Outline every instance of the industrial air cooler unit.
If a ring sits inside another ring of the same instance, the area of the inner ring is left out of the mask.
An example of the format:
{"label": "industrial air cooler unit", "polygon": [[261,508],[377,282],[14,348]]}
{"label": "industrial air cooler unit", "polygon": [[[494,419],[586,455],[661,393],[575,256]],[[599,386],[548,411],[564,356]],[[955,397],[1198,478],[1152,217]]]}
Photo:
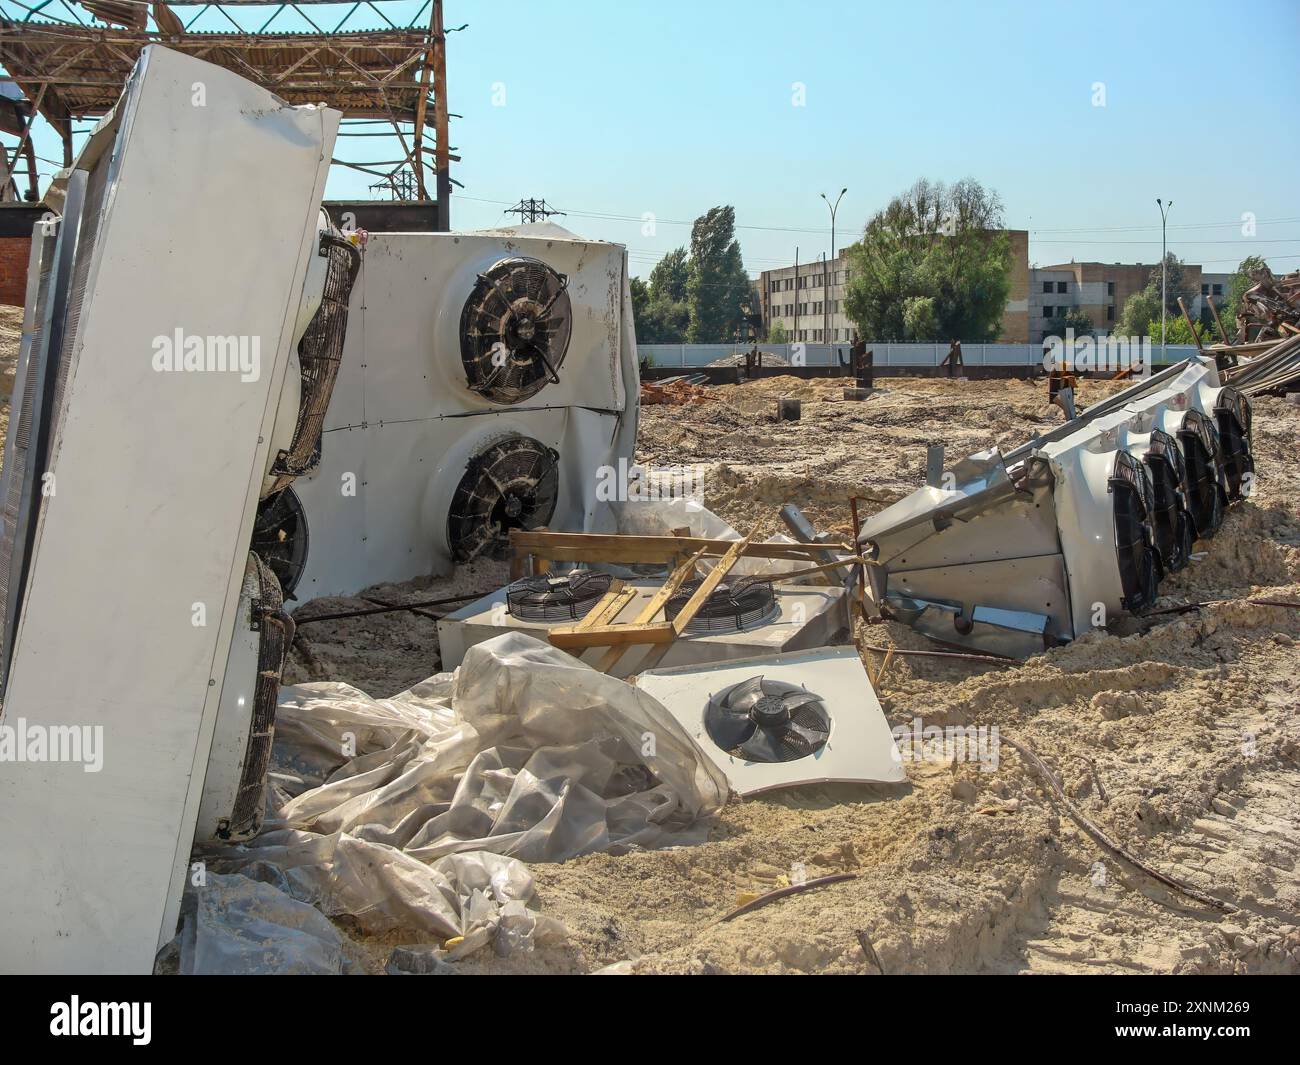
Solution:
{"label": "industrial air cooler unit", "polygon": [[[59,219],[36,228],[25,325],[3,474],[0,597],[3,603],[3,724],[26,735],[102,735],[99,771],[73,761],[0,759],[0,969],[12,972],[149,972],[158,946],[173,937],[194,835],[241,839],[259,828],[279,672],[292,631],[280,608],[282,557],[250,553],[257,513],[313,465],[335,369],[355,252],[318,212],[340,115],[318,106],[295,107],[224,69],[156,46],[144,49],[121,99],[50,193]],[[195,83],[206,86],[206,106],[196,102]]]}
{"label": "industrial air cooler unit", "polygon": [[293,485],[294,526],[310,537],[310,550],[291,552],[299,560],[293,593],[300,599],[357,592],[368,585],[446,571],[472,559],[504,555],[511,528],[587,531],[604,518],[600,471],[632,456],[638,406],[638,373],[625,250],[617,245],[584,240],[548,222],[474,233],[371,234],[364,248],[337,386],[325,422],[319,468]]}
{"label": "industrial air cooler unit", "polygon": [[994,449],[963,460],[948,470],[948,486],[928,485],[864,522],[859,543],[877,565],[868,568],[872,599],[881,616],[898,620],[943,643],[1021,658],[1078,636],[1124,613],[1138,613],[1154,604],[1162,577],[1188,564],[1194,540],[1215,535],[1228,505],[1248,493],[1253,470],[1250,409],[1245,396],[1220,383],[1213,360],[1193,358],[1136,384],[1004,456]]}

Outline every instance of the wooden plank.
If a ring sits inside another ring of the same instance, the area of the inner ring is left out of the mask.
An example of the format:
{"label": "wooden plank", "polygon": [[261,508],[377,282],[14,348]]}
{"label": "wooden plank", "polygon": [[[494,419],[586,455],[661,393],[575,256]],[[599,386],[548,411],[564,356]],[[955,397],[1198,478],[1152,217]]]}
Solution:
{"label": "wooden plank", "polygon": [[[702,548],[675,569],[668,579],[647,602],[634,620],[632,624],[644,625],[652,622],[671,596],[694,574],[697,564],[703,556]],[[607,673],[612,669],[624,652],[624,647],[614,646],[609,649],[595,667],[602,673]]]}
{"label": "wooden plank", "polygon": [[552,644],[563,649],[602,647],[635,644],[654,644],[670,642],[677,636],[671,624],[636,625],[629,623],[597,626],[579,631],[575,625],[550,629],[549,638]]}
{"label": "wooden plank", "polygon": [[[515,555],[531,555],[575,562],[642,563],[674,564],[683,553],[704,550],[705,557],[724,556],[740,541],[691,537],[566,533],[542,533],[524,530],[511,530],[511,545]],[[809,545],[759,541],[748,541],[743,551],[743,557],[807,561]],[[817,549],[856,555],[855,549],[846,544],[826,543],[813,545]]]}
{"label": "wooden plank", "polygon": [[624,588],[622,581],[613,581],[604,597],[575,625],[564,627],[580,631],[611,624],[621,611],[638,593],[635,588]]}
{"label": "wooden plank", "polygon": [[740,540],[734,541],[732,547],[714,566],[687,603],[672,621],[671,626],[676,635],[680,635],[710,595],[740,558],[754,533],[752,532]]}

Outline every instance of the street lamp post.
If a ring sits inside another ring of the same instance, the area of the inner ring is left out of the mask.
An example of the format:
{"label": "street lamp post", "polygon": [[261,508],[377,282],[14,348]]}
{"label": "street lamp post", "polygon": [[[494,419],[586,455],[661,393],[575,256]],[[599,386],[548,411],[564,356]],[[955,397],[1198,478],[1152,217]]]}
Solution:
{"label": "street lamp post", "polygon": [[[831,216],[831,262],[836,261],[835,227],[837,208],[843,196],[847,191],[846,187],[841,190],[833,204],[824,193],[820,193],[821,198],[827,203]],[[831,288],[828,282],[824,287],[824,302],[829,304]],[[824,334],[823,340],[828,339]]]}
{"label": "street lamp post", "polygon": [[1156,201],[1161,212],[1162,218],[1162,250],[1161,273],[1161,362],[1167,362],[1166,353],[1166,287],[1167,263],[1166,224],[1168,211],[1172,206],[1172,199],[1166,204],[1158,197]]}

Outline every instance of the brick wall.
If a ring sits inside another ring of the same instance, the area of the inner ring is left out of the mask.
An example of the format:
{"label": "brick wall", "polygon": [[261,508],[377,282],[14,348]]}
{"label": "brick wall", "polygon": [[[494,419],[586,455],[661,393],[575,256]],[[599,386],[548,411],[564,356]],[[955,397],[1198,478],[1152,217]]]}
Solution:
{"label": "brick wall", "polygon": [[43,203],[7,202],[0,204],[0,305],[5,305],[22,307],[25,303],[27,279],[32,233],[36,223],[49,211]]}
{"label": "brick wall", "polygon": [[0,237],[0,305],[23,306],[25,302],[31,236]]}

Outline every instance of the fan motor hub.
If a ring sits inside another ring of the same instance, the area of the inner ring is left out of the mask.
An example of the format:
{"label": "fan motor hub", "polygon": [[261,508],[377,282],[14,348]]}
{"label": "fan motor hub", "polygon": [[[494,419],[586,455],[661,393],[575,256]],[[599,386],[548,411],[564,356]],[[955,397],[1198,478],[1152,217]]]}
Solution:
{"label": "fan motor hub", "polygon": [[789,722],[792,717],[781,696],[763,695],[754,705],[750,711],[751,720],[760,727],[771,727]]}

